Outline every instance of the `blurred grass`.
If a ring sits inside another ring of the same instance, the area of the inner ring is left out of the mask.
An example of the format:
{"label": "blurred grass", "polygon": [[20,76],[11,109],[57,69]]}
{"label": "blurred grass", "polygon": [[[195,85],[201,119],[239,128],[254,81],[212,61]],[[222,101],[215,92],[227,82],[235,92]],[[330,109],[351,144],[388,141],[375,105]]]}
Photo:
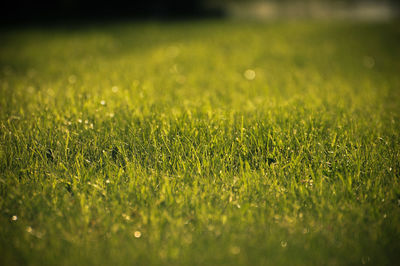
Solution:
{"label": "blurred grass", "polygon": [[400,215],[399,157],[400,57],[398,23],[360,23],[317,21],[254,23],[204,21],[181,23],[127,23],[91,26],[69,29],[60,27],[2,30],[0,46],[0,264],[9,265],[133,264],[140,265],[330,265],[357,264],[390,265],[399,259]]}

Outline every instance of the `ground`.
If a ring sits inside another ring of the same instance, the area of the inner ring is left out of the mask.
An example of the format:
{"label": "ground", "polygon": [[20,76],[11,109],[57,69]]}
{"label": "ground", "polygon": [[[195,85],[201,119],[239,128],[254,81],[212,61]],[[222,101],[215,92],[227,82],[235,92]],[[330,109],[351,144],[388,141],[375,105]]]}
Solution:
{"label": "ground", "polygon": [[5,265],[392,265],[400,259],[400,162],[400,28],[397,22],[372,23],[366,22],[297,21],[253,22],[224,21],[189,21],[184,22],[143,22],[1,29],[0,49],[0,264]]}

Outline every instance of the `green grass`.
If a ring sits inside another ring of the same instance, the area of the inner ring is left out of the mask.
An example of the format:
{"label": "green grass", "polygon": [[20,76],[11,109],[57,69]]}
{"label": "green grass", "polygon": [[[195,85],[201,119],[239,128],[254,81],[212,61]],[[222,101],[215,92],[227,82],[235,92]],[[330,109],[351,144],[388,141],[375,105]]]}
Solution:
{"label": "green grass", "polygon": [[63,27],[1,30],[0,51],[0,265],[359,265],[394,265],[400,258],[400,27],[399,23],[291,22],[254,23],[203,21],[180,23],[125,23],[69,28]]}

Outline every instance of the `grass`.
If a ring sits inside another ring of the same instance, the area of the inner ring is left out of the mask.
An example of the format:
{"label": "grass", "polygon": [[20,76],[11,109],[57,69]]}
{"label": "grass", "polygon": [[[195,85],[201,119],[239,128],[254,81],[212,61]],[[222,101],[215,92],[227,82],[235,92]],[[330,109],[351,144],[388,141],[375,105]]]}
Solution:
{"label": "grass", "polygon": [[63,27],[2,30],[0,50],[0,264],[7,265],[392,265],[400,259],[400,162],[400,32],[398,23],[325,22],[319,21],[258,23],[244,22],[203,21],[183,23],[125,23],[69,28]]}

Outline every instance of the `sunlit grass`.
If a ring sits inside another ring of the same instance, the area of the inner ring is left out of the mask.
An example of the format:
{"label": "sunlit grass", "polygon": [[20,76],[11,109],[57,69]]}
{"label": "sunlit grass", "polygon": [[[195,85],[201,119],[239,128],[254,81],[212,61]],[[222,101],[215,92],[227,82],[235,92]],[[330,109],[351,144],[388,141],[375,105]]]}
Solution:
{"label": "sunlit grass", "polygon": [[400,145],[400,49],[398,24],[341,23],[337,22],[276,22],[268,23],[204,22],[121,24],[68,28],[3,30],[0,46],[0,264],[159,265],[294,265],[393,264],[399,259],[400,219]]}

